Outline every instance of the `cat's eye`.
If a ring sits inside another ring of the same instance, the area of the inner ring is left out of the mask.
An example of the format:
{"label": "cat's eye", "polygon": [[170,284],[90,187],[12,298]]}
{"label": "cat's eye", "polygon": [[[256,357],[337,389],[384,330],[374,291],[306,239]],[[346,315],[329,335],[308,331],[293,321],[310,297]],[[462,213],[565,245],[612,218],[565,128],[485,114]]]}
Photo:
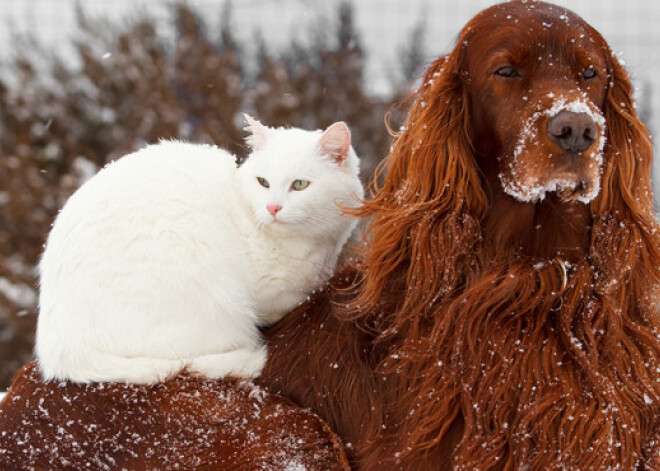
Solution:
{"label": "cat's eye", "polygon": [[310,182],[306,180],[301,179],[297,179],[292,183],[291,188],[292,189],[296,191],[300,191],[303,190],[309,186]]}
{"label": "cat's eye", "polygon": [[257,179],[260,185],[266,188],[269,188],[269,183],[265,178],[261,177],[257,177]]}

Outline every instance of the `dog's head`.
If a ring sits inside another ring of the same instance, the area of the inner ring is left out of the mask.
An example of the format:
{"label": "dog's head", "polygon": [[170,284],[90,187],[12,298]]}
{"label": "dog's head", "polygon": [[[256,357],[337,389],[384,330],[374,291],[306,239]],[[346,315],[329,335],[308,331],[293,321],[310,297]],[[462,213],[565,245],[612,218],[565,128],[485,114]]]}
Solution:
{"label": "dog's head", "polygon": [[496,172],[504,191],[520,201],[539,202],[549,192],[557,191],[563,201],[579,200],[587,204],[599,194],[606,132],[604,109],[611,73],[611,53],[606,43],[598,33],[575,14],[560,7],[540,2],[512,2],[491,7],[475,17],[464,30],[458,52],[461,59],[461,78],[468,93],[474,146],[483,159],[497,159],[497,168],[488,169]]}
{"label": "dog's head", "polygon": [[[630,206],[651,206],[650,187],[651,145],[648,133],[636,115],[629,78],[601,35],[577,15],[561,7],[542,2],[516,0],[490,7],[474,17],[463,29],[453,51],[435,62],[429,67],[403,131],[388,159],[389,169],[407,167],[407,172],[416,171],[426,157],[438,162],[428,162],[429,167],[446,167],[425,175],[439,177],[455,189],[471,195],[471,203],[484,202],[488,199],[467,175],[476,170],[493,186],[496,182],[503,191],[519,201],[534,203],[542,201],[548,192],[557,192],[562,201],[590,203],[597,212],[605,211],[617,202]],[[400,186],[400,177],[395,169],[391,184]],[[464,166],[457,171],[452,170],[459,164]]]}
{"label": "dog's head", "polygon": [[[405,122],[383,164],[388,174],[363,208],[362,215],[374,216],[369,228],[371,240],[366,264],[379,268],[371,270],[363,290],[374,304],[399,267],[426,287],[419,292],[437,292],[450,289],[462,280],[458,274],[477,264],[475,246],[481,238],[481,224],[489,215],[495,199],[526,204],[544,204],[543,196],[557,193],[560,204],[577,205],[588,218],[618,212],[620,217],[653,225],[653,199],[650,181],[652,147],[648,133],[636,114],[629,77],[602,37],[580,17],[562,8],[538,1],[516,0],[485,9],[464,27],[453,50],[430,65],[417,92]],[[427,255],[418,257],[414,252],[422,247]]]}

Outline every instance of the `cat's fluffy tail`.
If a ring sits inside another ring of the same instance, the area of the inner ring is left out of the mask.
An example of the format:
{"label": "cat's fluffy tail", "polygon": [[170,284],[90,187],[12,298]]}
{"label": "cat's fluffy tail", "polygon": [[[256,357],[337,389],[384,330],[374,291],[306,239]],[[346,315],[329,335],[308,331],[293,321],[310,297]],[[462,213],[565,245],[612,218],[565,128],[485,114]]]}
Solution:
{"label": "cat's fluffy tail", "polygon": [[215,379],[230,376],[252,378],[259,376],[267,358],[267,350],[263,345],[200,356],[184,360],[178,360],[144,357],[124,357],[96,351],[90,352],[80,361],[63,361],[38,354],[41,373],[46,380],[63,380],[81,383],[100,382],[121,382],[141,384],[151,384],[164,381],[174,376],[185,368],[209,378]]}
{"label": "cat's fluffy tail", "polygon": [[164,381],[174,376],[188,364],[182,360],[142,357],[123,357],[101,352],[88,353],[85,357],[77,360],[50,359],[46,356],[38,355],[40,369],[45,380],[63,380],[81,383],[102,382],[122,382],[142,384],[150,384]]}

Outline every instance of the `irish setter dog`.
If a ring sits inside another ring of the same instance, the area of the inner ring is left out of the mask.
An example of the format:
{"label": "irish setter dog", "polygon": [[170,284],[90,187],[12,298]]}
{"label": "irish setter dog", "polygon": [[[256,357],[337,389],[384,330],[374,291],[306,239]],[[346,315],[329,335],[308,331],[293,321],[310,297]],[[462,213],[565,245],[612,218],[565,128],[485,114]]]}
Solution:
{"label": "irish setter dog", "polygon": [[338,275],[332,288],[270,330],[270,360],[262,376],[263,383],[320,414],[340,434],[358,469],[462,469],[551,470],[660,469],[660,323],[657,294],[660,271],[660,228],[654,216],[651,183],[652,145],[647,131],[636,115],[629,78],[601,35],[572,12],[547,3],[521,0],[494,6],[478,14],[464,27],[452,52],[433,63],[427,71],[405,123],[386,160],[387,176],[359,214],[371,217],[362,262]]}
{"label": "irish setter dog", "polygon": [[[660,323],[657,294],[660,277],[660,228],[654,216],[650,177],[652,146],[648,132],[636,116],[629,78],[599,33],[570,11],[542,2],[519,0],[490,7],[473,18],[461,31],[454,51],[429,66],[404,125],[385,161],[387,175],[358,213],[370,217],[365,247],[359,261],[338,273],[328,288],[266,332],[271,355],[259,383],[320,415],[342,439],[352,467],[365,470],[486,469],[518,470],[589,469],[660,469]],[[20,372],[0,409],[0,468],[29,464],[22,454],[31,436],[45,451],[30,456],[46,467],[48,453],[74,462],[77,453],[92,454],[91,442],[108,438],[104,452],[114,460],[113,433],[135,430],[122,446],[140,459],[146,449],[199,469],[244,469],[244,453],[224,468],[204,460],[208,449],[162,438],[164,434],[221,427],[241,420],[260,430],[294,426],[275,422],[259,424],[259,403],[277,396],[253,398],[257,412],[219,410],[218,399],[242,386],[230,380],[215,385],[184,376],[155,387],[147,407],[135,397],[136,385],[103,385],[106,390],[41,382],[31,366]],[[340,468],[346,464],[327,431],[317,424],[310,430],[297,430],[297,443],[311,442]],[[259,452],[265,457],[280,451],[276,442],[264,440]],[[85,417],[83,407],[112,411],[111,420],[96,411]],[[62,448],[60,435],[70,438],[79,447]],[[52,396],[60,408],[40,411]],[[134,428],[139,420],[152,421],[149,428]],[[309,469],[330,469],[327,461]]]}

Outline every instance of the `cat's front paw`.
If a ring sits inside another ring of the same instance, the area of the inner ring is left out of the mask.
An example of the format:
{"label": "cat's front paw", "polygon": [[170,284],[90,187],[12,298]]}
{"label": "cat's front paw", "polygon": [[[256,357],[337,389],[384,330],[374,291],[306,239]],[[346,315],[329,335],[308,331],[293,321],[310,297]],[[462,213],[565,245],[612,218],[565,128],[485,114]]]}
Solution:
{"label": "cat's front paw", "polygon": [[253,349],[240,349],[227,352],[206,355],[193,359],[188,366],[189,371],[198,373],[206,377],[214,379],[229,377],[254,378],[259,376],[265,364],[267,357],[267,351],[265,347],[261,346]]}

